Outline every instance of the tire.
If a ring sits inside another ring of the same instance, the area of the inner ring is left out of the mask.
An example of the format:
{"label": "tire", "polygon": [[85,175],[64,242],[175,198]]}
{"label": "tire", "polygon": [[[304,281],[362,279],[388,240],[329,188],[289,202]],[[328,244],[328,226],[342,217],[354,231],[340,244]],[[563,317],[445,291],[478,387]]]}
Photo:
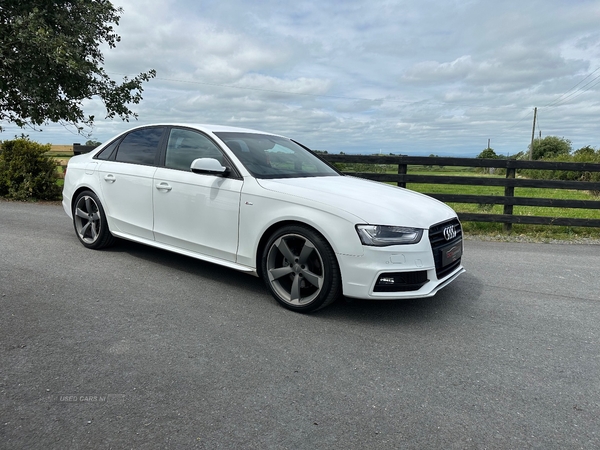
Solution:
{"label": "tire", "polygon": [[269,239],[264,249],[261,262],[261,273],[266,284],[271,293],[278,302],[286,308],[298,312],[306,313],[315,311],[328,305],[341,296],[341,277],[337,260],[329,243],[319,234],[306,226],[298,225],[290,225],[278,229]]}
{"label": "tire", "polygon": [[92,249],[100,249],[114,245],[115,239],[109,231],[105,213],[102,205],[96,194],[90,191],[83,191],[77,196],[73,206],[73,222],[76,234],[80,242],[86,247]]}

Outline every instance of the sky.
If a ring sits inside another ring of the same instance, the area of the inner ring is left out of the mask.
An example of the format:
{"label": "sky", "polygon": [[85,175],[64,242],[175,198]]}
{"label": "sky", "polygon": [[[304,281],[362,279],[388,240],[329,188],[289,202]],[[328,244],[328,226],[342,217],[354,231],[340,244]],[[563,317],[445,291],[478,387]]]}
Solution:
{"label": "sky", "polygon": [[[160,122],[204,123],[240,126],[289,136],[313,149],[339,153],[475,156],[489,145],[499,154],[509,155],[526,150],[531,140],[534,106],[537,110],[536,137],[553,135],[571,140],[574,150],[587,145],[600,148],[600,0],[384,0],[304,1],[180,0],[112,0],[124,11],[117,31],[122,38],[116,49],[105,48],[105,70],[116,80],[155,68],[158,77],[145,84],[142,103],[131,107],[139,116],[138,121],[107,120],[102,103],[95,98],[84,103],[84,113],[96,115],[95,128],[86,130],[93,140],[104,141],[132,126]],[[84,143],[88,138],[60,125],[48,124],[37,131],[6,126],[0,140],[24,132],[37,142],[59,144]]]}

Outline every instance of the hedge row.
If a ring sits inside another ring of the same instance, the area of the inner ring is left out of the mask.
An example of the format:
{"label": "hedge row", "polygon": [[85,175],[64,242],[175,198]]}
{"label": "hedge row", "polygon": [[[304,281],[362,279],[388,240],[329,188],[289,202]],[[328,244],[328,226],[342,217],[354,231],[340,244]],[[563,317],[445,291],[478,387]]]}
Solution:
{"label": "hedge row", "polygon": [[[518,171],[520,174],[526,177],[536,179],[564,180],[596,182],[600,180],[600,172],[553,170],[534,170],[530,169]],[[588,163],[600,163],[600,150],[595,150],[588,147],[579,150],[572,154],[568,154],[557,156],[552,158],[544,159],[544,161],[565,162]]]}
{"label": "hedge row", "polygon": [[0,197],[16,200],[30,200],[34,199],[47,200],[57,200],[61,198],[61,189],[57,182],[56,163],[53,158],[47,155],[51,148],[50,144],[43,145],[32,141],[26,138],[19,138],[15,140],[0,142]]}

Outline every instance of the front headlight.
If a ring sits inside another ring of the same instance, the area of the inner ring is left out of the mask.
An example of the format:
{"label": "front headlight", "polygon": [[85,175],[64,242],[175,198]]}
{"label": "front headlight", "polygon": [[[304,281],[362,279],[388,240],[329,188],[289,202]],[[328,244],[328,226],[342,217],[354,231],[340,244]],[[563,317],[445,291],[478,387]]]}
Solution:
{"label": "front headlight", "polygon": [[357,225],[356,229],[363,245],[376,246],[385,246],[398,245],[415,244],[419,242],[423,234],[423,229],[397,226],[367,225]]}

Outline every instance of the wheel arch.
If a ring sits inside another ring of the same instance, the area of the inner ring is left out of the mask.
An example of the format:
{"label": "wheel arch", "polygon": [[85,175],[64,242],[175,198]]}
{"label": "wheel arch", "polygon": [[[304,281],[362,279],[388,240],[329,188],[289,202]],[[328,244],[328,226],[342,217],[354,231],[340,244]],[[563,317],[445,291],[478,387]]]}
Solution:
{"label": "wheel arch", "polygon": [[73,193],[70,200],[70,210],[73,211],[73,208],[76,200],[80,193],[86,191],[90,191],[94,193],[95,195],[99,197],[96,191],[92,188],[84,185],[77,188]]}
{"label": "wheel arch", "polygon": [[340,262],[334,247],[323,233],[312,225],[302,221],[296,220],[283,220],[272,224],[263,232],[257,246],[256,253],[256,260],[255,262],[258,276],[262,278],[262,255],[269,239],[277,230],[286,226],[295,225],[305,227],[318,234],[332,249],[335,257],[338,263],[338,268]]}

